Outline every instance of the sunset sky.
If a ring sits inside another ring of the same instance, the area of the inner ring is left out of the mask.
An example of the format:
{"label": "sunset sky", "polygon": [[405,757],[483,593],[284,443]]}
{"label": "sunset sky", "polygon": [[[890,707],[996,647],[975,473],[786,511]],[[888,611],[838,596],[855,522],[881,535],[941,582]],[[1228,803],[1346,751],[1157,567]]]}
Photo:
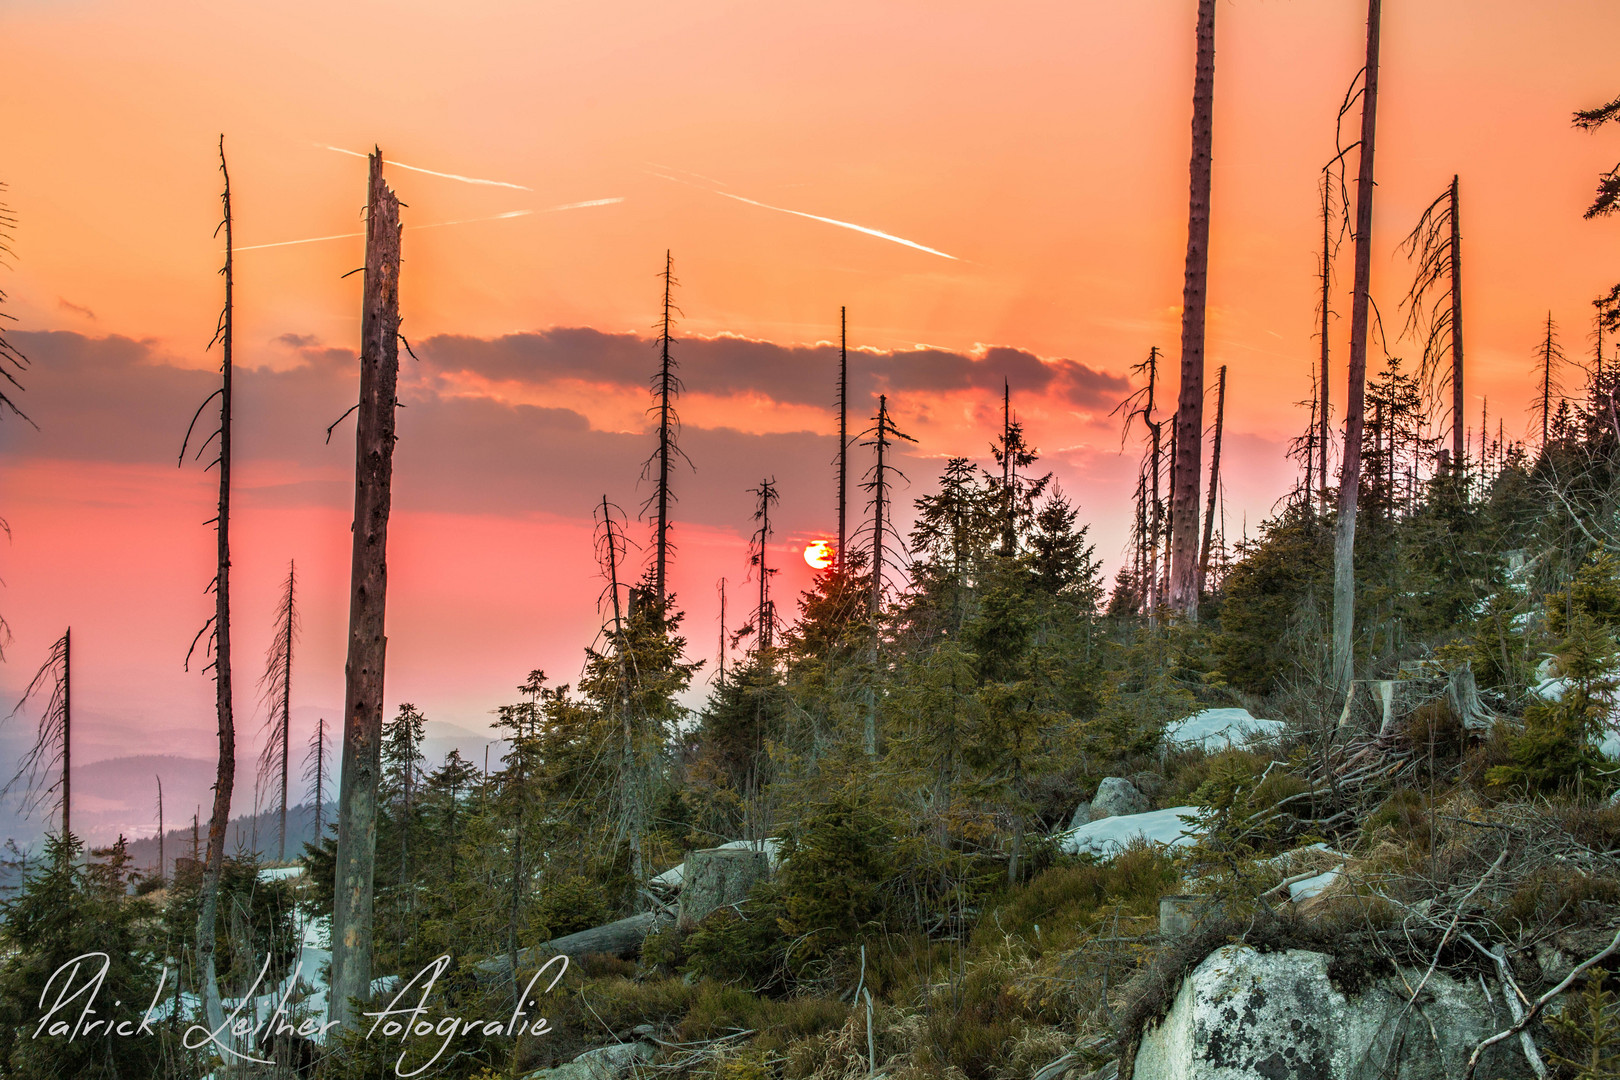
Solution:
{"label": "sunset sky", "polygon": [[[405,204],[402,317],[419,360],[404,359],[390,554],[388,712],[411,700],[435,720],[477,732],[532,667],[572,682],[599,624],[590,510],[604,495],[633,515],[649,490],[636,479],[651,446],[646,415],[664,250],[674,252],[685,447],[697,471],[678,475],[676,587],[694,654],[713,659],[720,578],[743,607],[751,486],[773,475],[781,491],[777,597],[786,602],[810,581],[801,548],[834,529],[835,379],[839,305],[848,305],[857,411],[888,392],[897,424],[915,437],[903,500],[929,492],[944,457],[988,458],[1003,376],[1042,460],[1080,507],[1111,573],[1122,552],[1136,449],[1122,456],[1114,408],[1150,345],[1178,356],[1195,6],[1192,0],[1036,3],[282,3],[274,6],[19,0],[0,13],[9,77],[0,177],[19,223],[1,280],[17,344],[34,360],[20,402],[40,428],[0,420],[0,509],[14,536],[0,552],[0,610],[14,629],[0,683],[13,698],[66,625],[74,627],[78,757],[212,753],[211,684],[181,660],[211,607],[213,475],[174,462],[187,421],[214,382],[218,354],[204,352],[221,303],[217,138],[225,134],[236,214],[238,473],[234,592],[239,729],[256,739],[262,719],[255,689],[287,560],[298,561],[305,626],[293,682],[299,741],[320,714],[340,724],[354,451],[352,422],[324,433],[356,395],[362,226],[366,149],[382,147],[389,177]],[[1581,220],[1598,175],[1620,158],[1620,139],[1573,130],[1569,114],[1620,93],[1620,9],[1610,0],[1406,0],[1385,7],[1373,288],[1395,356],[1417,351],[1395,337],[1411,269],[1396,246],[1455,173],[1461,176],[1470,408],[1476,434],[1482,394],[1515,437],[1525,432],[1531,352],[1550,309],[1571,357],[1590,355],[1591,298],[1620,278],[1620,222]],[[1228,364],[1227,532],[1256,527],[1290,482],[1285,442],[1304,425],[1314,353],[1318,169],[1334,152],[1334,119],[1363,51],[1364,0],[1230,0],[1218,9],[1209,369]],[[1333,402],[1342,403],[1347,318],[1335,324]],[[1349,246],[1335,305],[1348,313]]]}

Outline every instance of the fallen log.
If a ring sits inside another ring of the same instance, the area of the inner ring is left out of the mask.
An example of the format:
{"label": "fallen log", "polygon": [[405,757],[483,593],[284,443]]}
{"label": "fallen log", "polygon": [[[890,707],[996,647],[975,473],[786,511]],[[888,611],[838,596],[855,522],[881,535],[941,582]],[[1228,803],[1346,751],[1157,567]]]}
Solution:
{"label": "fallen log", "polygon": [[[624,958],[637,956],[648,933],[674,922],[670,917],[662,912],[646,912],[547,941],[518,951],[517,963],[520,970],[537,966],[554,956],[563,955],[575,960],[590,954],[604,954]],[[509,957],[503,955],[489,958],[474,966],[476,977],[488,980],[510,976],[511,966]]]}

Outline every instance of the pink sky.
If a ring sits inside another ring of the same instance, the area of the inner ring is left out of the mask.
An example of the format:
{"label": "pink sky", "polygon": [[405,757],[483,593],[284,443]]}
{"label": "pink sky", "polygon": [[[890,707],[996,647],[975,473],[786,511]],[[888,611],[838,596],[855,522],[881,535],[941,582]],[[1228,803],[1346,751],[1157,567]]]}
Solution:
{"label": "pink sky", "polygon": [[[821,370],[844,303],[869,390],[891,389],[898,423],[920,439],[907,499],[926,492],[944,456],[986,457],[1001,373],[1012,372],[1017,409],[1112,564],[1120,555],[1132,473],[1109,413],[1128,367],[1156,343],[1176,355],[1184,251],[1193,0],[1106,3],[668,4],[281,4],[272,9],[157,0],[140,6],[24,1],[0,15],[8,47],[7,200],[21,221],[1,283],[35,363],[23,400],[43,432],[5,421],[0,506],[15,535],[0,557],[1,605],[16,634],[0,684],[20,687],[64,624],[73,624],[89,756],[181,747],[208,755],[209,685],[179,663],[208,606],[211,479],[171,458],[216,358],[203,352],[219,305],[216,140],[227,133],[241,246],[358,232],[365,163],[327,145],[511,186],[476,185],[391,167],[405,209],[403,317],[422,362],[408,361],[391,555],[389,703],[412,700],[434,718],[476,729],[533,666],[570,681],[597,626],[588,515],[602,493],[634,512],[638,461],[650,450],[633,350],[655,320],[663,251],[673,249],[686,339],[684,416],[698,474],[682,477],[677,586],[697,655],[714,652],[717,579],[744,591],[749,485],[774,474],[783,487],[780,599],[808,581],[795,548],[832,528],[831,370]],[[1410,270],[1394,247],[1454,172],[1462,175],[1471,413],[1483,393],[1522,432],[1531,347],[1550,308],[1572,356],[1588,352],[1589,299],[1620,276],[1615,223],[1580,220],[1598,174],[1620,156],[1615,136],[1573,131],[1568,115],[1619,93],[1612,56],[1620,10],[1604,0],[1433,0],[1386,9],[1374,290],[1392,333]],[[1365,3],[1235,0],[1219,7],[1209,364],[1229,364],[1227,499],[1230,532],[1256,525],[1290,478],[1281,445],[1304,423],[1315,307],[1316,171],[1332,153],[1334,113],[1360,60]],[[239,707],[244,731],[257,731],[253,690],[286,560],[303,568],[306,629],[296,681],[301,706],[340,715],[353,428],[322,444],[322,430],[353,398],[360,239],[242,250],[237,265],[241,448],[236,560]],[[754,204],[758,203],[879,229],[954,259]],[[1334,395],[1341,402],[1344,322],[1336,324]],[[600,332],[574,352],[559,345],[569,327]]]}

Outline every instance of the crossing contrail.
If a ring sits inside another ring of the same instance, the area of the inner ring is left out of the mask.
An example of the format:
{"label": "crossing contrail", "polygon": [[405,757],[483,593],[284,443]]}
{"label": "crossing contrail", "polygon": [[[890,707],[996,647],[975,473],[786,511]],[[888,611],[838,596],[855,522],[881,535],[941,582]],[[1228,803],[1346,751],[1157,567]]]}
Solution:
{"label": "crossing contrail", "polygon": [[[660,179],[708,190],[715,194],[750,205],[847,229],[899,244],[953,261],[959,261],[957,257],[919,243],[876,229],[840,220],[772,205],[692,182],[664,171],[672,167],[655,165],[649,172]],[[720,183],[705,177],[701,178],[712,184]],[[688,173],[694,177],[701,174]]]}
{"label": "crossing contrail", "polygon": [[[428,175],[480,186],[492,186],[524,191],[533,191],[531,187],[507,182],[471,177],[427,169],[385,159],[385,164]],[[367,158],[369,155],[325,144],[317,144],[329,150],[356,157]]]}
{"label": "crossing contrail", "polygon": [[[624,201],[623,197],[612,197],[551,206],[539,211],[528,209],[509,211],[489,216],[470,219],[462,219],[404,227],[409,231],[473,223],[512,219],[536,214],[595,207],[616,204]],[[366,233],[359,231],[347,233],[235,247],[237,252],[315,243],[339,239],[363,237]]]}
{"label": "crossing contrail", "polygon": [[957,257],[927,246],[877,229],[809,213],[775,206],[723,191],[716,191],[715,194],[750,205],[812,220],[847,229],[899,244],[953,261],[958,261]]}

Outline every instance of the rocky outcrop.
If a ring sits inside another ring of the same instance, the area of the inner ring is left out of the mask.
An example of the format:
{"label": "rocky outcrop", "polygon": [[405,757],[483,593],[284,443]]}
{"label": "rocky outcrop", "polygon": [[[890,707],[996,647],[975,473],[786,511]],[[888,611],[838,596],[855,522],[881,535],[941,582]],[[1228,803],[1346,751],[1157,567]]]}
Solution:
{"label": "rocky outcrop", "polygon": [[610,1045],[586,1052],[568,1063],[526,1074],[523,1080],[619,1080],[632,1074],[635,1065],[652,1059],[657,1049],[651,1042],[635,1041]]}
{"label": "rocky outcrop", "polygon": [[[1469,1055],[1481,1041],[1512,1021],[1476,984],[1433,973],[1414,1002],[1398,977],[1369,977],[1359,989],[1346,993],[1330,979],[1328,955],[1302,950],[1262,953],[1244,945],[1229,945],[1215,951],[1184,979],[1173,1004],[1161,1021],[1142,1032],[1131,1073],[1134,1080],[1367,1080],[1394,1075],[1407,1080],[1446,1080],[1463,1075]],[[1518,1048],[1501,1044],[1486,1055],[1478,1076],[1504,1077],[1533,1076]],[[1405,972],[1405,982],[1418,987],[1424,972]]]}
{"label": "rocky outcrop", "polygon": [[1108,777],[1101,781],[1096,794],[1090,803],[1088,820],[1094,821],[1109,817],[1133,815],[1143,813],[1151,809],[1148,800],[1130,781],[1117,777]]}

